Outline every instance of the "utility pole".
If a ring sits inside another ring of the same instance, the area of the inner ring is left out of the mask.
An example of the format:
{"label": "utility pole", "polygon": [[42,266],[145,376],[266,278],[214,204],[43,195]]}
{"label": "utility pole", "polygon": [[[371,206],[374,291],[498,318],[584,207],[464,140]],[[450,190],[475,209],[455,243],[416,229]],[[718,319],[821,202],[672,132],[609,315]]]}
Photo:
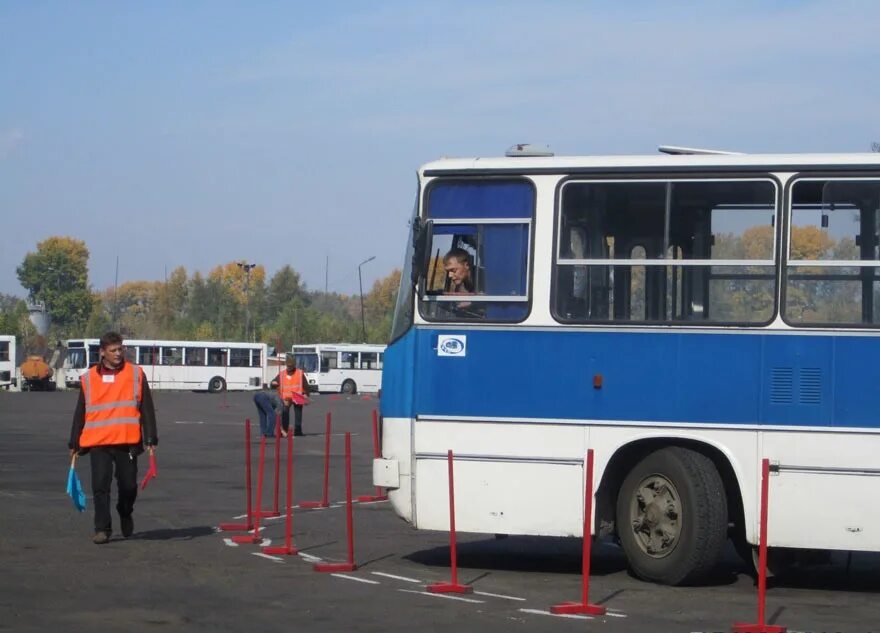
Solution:
{"label": "utility pole", "polygon": [[366,343],[365,314],[364,310],[363,295],[362,280],[361,267],[365,264],[375,259],[375,255],[369,258],[358,265],[358,271],[360,295],[361,316],[362,324],[362,342]]}
{"label": "utility pole", "polygon": [[249,298],[249,279],[251,270],[258,264],[252,263],[248,263],[244,261],[235,263],[245,272],[246,278],[245,286],[246,306],[245,339],[246,341],[250,341],[249,333],[250,323]]}

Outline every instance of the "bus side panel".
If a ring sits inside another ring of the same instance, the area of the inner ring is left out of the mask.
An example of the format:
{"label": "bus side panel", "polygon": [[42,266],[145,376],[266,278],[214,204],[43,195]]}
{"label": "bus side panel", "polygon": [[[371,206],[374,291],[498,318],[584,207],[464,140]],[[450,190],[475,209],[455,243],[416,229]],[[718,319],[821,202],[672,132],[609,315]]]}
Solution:
{"label": "bus side panel", "polygon": [[[583,529],[583,463],[572,464],[463,460],[454,463],[455,489],[467,494],[456,494],[456,529],[464,532],[514,534],[531,534],[553,536],[581,536]],[[416,527],[422,529],[449,530],[447,462],[445,458],[416,459]],[[580,497],[581,503],[571,502]]]}
{"label": "bus side panel", "polygon": [[416,356],[417,330],[411,328],[406,334],[387,348],[384,356],[382,378],[382,397],[380,401],[380,411],[382,416],[386,418],[398,418],[403,417],[411,420],[414,416],[413,402],[416,376]]}
{"label": "bus side panel", "polygon": [[[842,433],[763,432],[763,455],[784,467],[781,471],[770,475],[769,502],[768,543],[775,546],[862,551],[880,551],[880,528],[877,523],[876,500],[880,484],[880,471],[877,467],[880,453],[880,434]],[[852,470],[831,472],[824,469],[843,467]],[[860,469],[874,469],[874,473],[858,473]],[[794,465],[804,469],[791,470]]]}

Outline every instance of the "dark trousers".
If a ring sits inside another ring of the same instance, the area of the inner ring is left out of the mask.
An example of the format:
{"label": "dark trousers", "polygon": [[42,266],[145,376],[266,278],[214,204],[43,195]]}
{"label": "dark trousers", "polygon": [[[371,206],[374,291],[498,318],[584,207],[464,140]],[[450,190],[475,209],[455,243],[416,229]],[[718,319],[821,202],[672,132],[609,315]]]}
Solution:
{"label": "dark trousers", "polygon": [[89,451],[91,466],[91,478],[94,506],[95,531],[112,532],[112,522],[110,508],[110,495],[114,466],[117,484],[117,503],[116,508],[121,518],[132,514],[137,493],[137,456],[130,453],[129,447],[94,447]]}
{"label": "dark trousers", "polygon": [[275,433],[276,414],[270,398],[265,392],[259,392],[254,395],[253,400],[258,410],[259,416],[261,434],[266,437],[272,437]]}
{"label": "dark trousers", "polygon": [[[294,411],[294,427],[296,432],[302,432],[302,418],[303,406],[301,405],[292,404]],[[284,406],[282,412],[282,429],[286,432],[289,430],[290,406]]]}

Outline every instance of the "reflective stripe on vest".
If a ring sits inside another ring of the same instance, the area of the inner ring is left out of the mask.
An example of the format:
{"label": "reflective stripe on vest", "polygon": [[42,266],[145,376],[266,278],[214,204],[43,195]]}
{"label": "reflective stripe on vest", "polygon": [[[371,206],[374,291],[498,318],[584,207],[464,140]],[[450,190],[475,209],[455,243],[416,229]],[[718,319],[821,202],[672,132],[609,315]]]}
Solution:
{"label": "reflective stripe on vest", "polygon": [[142,388],[141,369],[134,364],[126,363],[121,370],[113,375],[113,382],[104,382],[104,375],[98,373],[98,366],[91,368],[82,376],[82,387],[85,404],[85,422],[79,445],[85,447],[122,444],[136,444],[141,442],[140,417],[139,407],[142,400]]}
{"label": "reflective stripe on vest", "polygon": [[303,373],[301,369],[296,369],[292,375],[290,375],[285,371],[280,372],[280,380],[279,382],[282,399],[289,400],[293,394],[303,395],[302,383],[303,381]]}

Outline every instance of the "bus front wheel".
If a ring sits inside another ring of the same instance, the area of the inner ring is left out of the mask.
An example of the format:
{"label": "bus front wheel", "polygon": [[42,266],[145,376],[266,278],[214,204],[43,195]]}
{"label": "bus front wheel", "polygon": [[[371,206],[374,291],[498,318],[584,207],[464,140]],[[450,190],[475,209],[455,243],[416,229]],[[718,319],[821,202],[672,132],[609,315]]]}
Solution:
{"label": "bus front wheel", "polygon": [[727,538],[728,521],[726,496],[722,479],[713,462],[703,454],[683,447],[667,447],[649,454],[632,469],[623,481],[617,498],[616,521],[618,535],[632,572],[644,580],[671,585],[694,584],[705,578],[713,569],[720,557]]}
{"label": "bus front wheel", "polygon": [[211,393],[216,393],[221,392],[226,390],[226,382],[222,377],[216,376],[209,381],[208,390]]}
{"label": "bus front wheel", "polygon": [[348,379],[343,382],[341,389],[342,393],[349,395],[354,395],[357,391],[357,387],[355,381]]}

